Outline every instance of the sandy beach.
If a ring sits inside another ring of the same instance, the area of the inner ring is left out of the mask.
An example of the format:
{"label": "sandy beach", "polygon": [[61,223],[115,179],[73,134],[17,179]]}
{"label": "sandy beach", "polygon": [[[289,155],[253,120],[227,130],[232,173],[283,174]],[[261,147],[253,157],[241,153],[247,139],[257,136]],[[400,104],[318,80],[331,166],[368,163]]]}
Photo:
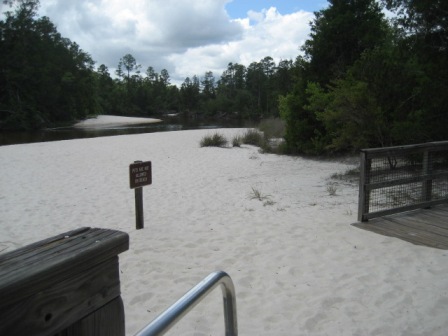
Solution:
{"label": "sandy beach", "polygon": [[152,118],[147,118],[125,117],[120,117],[108,115],[100,115],[96,117],[84,120],[79,122],[74,125],[75,128],[85,129],[89,129],[94,128],[94,129],[103,128],[108,128],[124,126],[129,125],[134,125],[156,123],[160,122],[163,120]]}
{"label": "sandy beach", "polygon": [[[240,148],[199,148],[199,142],[204,135],[213,134],[216,130],[193,130],[6,146],[0,147],[0,253],[82,226],[100,227],[121,230],[130,234],[130,250],[120,255],[120,276],[126,315],[126,333],[131,336],[151,321],[209,273],[224,269],[232,278],[236,287],[239,335],[446,335],[448,324],[446,313],[448,301],[448,252],[415,245],[355,228],[349,224],[356,222],[358,190],[357,185],[338,181],[336,196],[330,196],[326,186],[334,173],[343,173],[356,166],[356,160],[330,161],[259,153],[258,148],[244,145]],[[169,335],[224,335],[221,292],[217,290],[173,328]],[[144,188],[145,230],[135,230],[134,192],[129,187],[128,165],[137,160],[152,161],[153,184]],[[220,129],[228,139],[244,131],[240,129]],[[255,189],[264,196],[261,200],[253,198]]]}

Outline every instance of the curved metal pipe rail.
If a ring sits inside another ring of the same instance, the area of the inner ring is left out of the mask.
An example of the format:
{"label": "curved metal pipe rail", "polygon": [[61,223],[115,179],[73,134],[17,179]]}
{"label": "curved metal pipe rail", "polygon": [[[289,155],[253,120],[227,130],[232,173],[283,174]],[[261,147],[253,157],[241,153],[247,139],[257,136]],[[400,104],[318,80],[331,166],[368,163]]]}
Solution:
{"label": "curved metal pipe rail", "polygon": [[229,275],[225,272],[221,271],[217,271],[209,275],[189,291],[181,298],[140,331],[134,336],[156,336],[163,335],[210,293],[215,288],[220,284],[223,296],[225,331],[226,336],[238,336],[237,323],[236,300],[234,285]]}

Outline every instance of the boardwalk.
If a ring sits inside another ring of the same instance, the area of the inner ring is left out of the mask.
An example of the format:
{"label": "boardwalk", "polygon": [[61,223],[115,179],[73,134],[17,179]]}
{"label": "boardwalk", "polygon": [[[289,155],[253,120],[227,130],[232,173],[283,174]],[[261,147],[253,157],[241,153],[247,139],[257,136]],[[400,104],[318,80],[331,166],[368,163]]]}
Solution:
{"label": "boardwalk", "polygon": [[360,222],[353,224],[356,227],[387,236],[398,238],[411,243],[441,249],[448,250],[448,204],[435,206],[430,209],[421,209],[373,219],[367,222]]}

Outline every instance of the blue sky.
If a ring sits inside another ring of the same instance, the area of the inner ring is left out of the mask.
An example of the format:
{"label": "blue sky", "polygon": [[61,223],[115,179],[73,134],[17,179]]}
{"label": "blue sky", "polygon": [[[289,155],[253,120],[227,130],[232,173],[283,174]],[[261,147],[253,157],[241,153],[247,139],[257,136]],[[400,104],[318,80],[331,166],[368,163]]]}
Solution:
{"label": "blue sky", "polygon": [[299,11],[301,10],[311,12],[319,11],[322,8],[327,6],[327,1],[315,0],[233,0],[226,5],[226,9],[230,17],[234,19],[239,18],[243,18],[247,16],[247,12],[251,10],[256,11],[260,11],[263,9],[268,9],[271,7],[276,7],[280,14],[284,15]]}

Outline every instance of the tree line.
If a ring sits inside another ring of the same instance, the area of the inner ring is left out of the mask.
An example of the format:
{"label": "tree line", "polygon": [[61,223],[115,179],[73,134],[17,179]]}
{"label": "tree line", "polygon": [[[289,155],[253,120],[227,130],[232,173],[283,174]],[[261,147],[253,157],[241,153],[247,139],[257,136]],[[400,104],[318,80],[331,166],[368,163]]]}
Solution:
{"label": "tree line", "polygon": [[116,72],[116,78],[112,79],[111,75],[105,65],[101,65],[97,70],[98,80],[98,91],[100,99],[102,113],[108,113],[117,115],[152,116],[162,115],[168,113],[182,113],[186,116],[220,118],[258,119],[264,116],[279,115],[278,108],[278,96],[287,93],[292,87],[292,61],[280,61],[278,66],[269,55],[258,62],[253,62],[247,67],[237,63],[229,63],[227,68],[219,78],[215,78],[213,72],[207,70],[202,77],[195,75],[186,78],[180,86],[171,85],[168,71],[164,68],[158,74],[151,65],[143,72],[142,67],[131,54],[126,54],[119,61]]}
{"label": "tree line", "polygon": [[[448,1],[404,0],[384,0],[380,3],[373,0],[331,0],[327,8],[316,13],[311,26],[310,38],[303,46],[304,56],[296,59],[294,66],[295,77],[293,90],[279,99],[280,113],[287,122],[286,144],[290,152],[315,153],[345,151],[353,151],[361,148],[389,146],[440,140],[446,140],[448,136],[448,33]],[[392,20],[386,20],[380,4],[396,14]]]}
{"label": "tree line", "polygon": [[[352,151],[364,147],[386,146],[446,139],[448,95],[447,5],[446,1],[403,0],[330,0],[328,7],[315,13],[309,38],[302,47],[303,56],[299,56],[294,60],[282,60],[277,64],[270,55],[247,66],[230,62],[225,70],[218,78],[210,71],[205,71],[203,75],[187,77],[179,87],[171,84],[168,71],[164,69],[157,73],[151,65],[144,69],[131,54],[124,55],[118,62],[114,77],[104,64],[97,67],[91,57],[74,42],[61,36],[48,17],[37,17],[38,0],[21,0],[14,12],[7,12],[0,25],[0,127],[4,129],[34,129],[57,123],[72,122],[92,115],[105,114],[136,116],[157,116],[169,113],[181,113],[191,117],[258,119],[269,117],[280,117],[286,121],[286,147],[289,152],[310,154],[327,152]],[[386,19],[382,10],[384,6],[395,14],[392,20]]]}
{"label": "tree line", "polygon": [[0,128],[5,129],[37,129],[51,125],[71,122],[100,114],[107,114],[129,116],[158,116],[168,113],[183,113],[188,116],[201,117],[255,119],[265,116],[278,115],[278,96],[286,94],[292,87],[291,69],[294,63],[290,60],[281,61],[277,65],[269,55],[258,62],[253,62],[247,67],[237,63],[229,63],[227,68],[218,79],[211,71],[205,71],[202,76],[194,75],[186,78],[180,87],[171,84],[170,76],[166,68],[157,73],[151,65],[144,69],[131,53],[124,55],[118,62],[114,77],[103,63],[97,67],[89,54],[84,51],[74,42],[61,36],[48,17],[37,17],[38,0],[17,0],[10,2],[17,4],[15,11],[6,12],[4,20],[0,21],[0,47],[2,51],[0,58]]}

